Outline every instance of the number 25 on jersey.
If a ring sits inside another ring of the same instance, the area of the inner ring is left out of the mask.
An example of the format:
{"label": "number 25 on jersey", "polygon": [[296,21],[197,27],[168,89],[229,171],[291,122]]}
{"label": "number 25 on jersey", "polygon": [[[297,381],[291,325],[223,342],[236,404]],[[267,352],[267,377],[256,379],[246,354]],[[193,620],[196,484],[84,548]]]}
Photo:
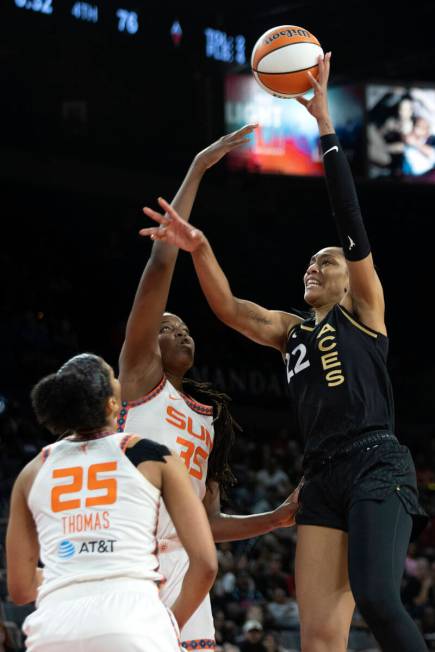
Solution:
{"label": "number 25 on jersey", "polygon": [[[60,484],[53,487],[51,491],[51,508],[53,512],[58,512],[95,506],[114,504],[117,499],[117,481],[115,477],[107,477],[99,478],[97,474],[107,472],[114,472],[117,468],[117,461],[93,464],[87,470],[80,466],[57,469],[53,470],[52,479],[64,478],[72,480],[65,484]],[[86,494],[83,498],[78,496],[72,497],[71,494],[76,494],[81,493],[84,485],[84,477],[86,473]],[[65,496],[70,496],[70,499],[61,499]],[[100,492],[97,496],[94,492]]]}

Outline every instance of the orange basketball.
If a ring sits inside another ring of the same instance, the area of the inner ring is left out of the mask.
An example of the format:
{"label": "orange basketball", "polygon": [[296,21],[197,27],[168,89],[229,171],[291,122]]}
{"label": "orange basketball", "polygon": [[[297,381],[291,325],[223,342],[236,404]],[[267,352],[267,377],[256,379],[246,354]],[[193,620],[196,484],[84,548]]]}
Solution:
{"label": "orange basketball", "polygon": [[304,28],[292,25],[283,25],[268,30],[260,37],[254,47],[251,58],[251,67],[254,77],[263,89],[276,96],[284,98],[290,98],[302,95],[311,88],[307,72],[310,71],[316,78],[318,71],[318,56],[324,53],[317,38]]}

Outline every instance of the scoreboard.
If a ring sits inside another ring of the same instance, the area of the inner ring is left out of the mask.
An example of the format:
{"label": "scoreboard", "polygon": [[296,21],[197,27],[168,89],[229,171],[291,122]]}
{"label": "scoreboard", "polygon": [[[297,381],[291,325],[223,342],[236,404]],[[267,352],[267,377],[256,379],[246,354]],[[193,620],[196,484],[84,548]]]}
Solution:
{"label": "scoreboard", "polygon": [[66,17],[70,16],[75,20],[96,25],[97,26],[112,23],[119,32],[134,35],[140,31],[139,15],[139,11],[126,6],[110,7],[107,3],[85,2],[65,2],[62,0],[13,0],[14,5],[18,9],[48,17]]}
{"label": "scoreboard", "polygon": [[[160,41],[160,51],[172,43],[173,47],[178,47],[187,39],[191,48],[195,49],[201,58],[242,65],[247,64],[246,35],[238,33],[228,33],[221,28],[197,19],[197,13],[190,15],[186,12],[182,21],[176,13],[171,15],[167,9],[134,0],[116,2],[104,0],[88,2],[69,0],[1,0],[10,3],[9,9],[15,10],[14,20],[21,18],[29,24],[27,16],[34,17],[43,17],[61,31],[78,32],[81,23],[93,26],[94,31],[99,33],[115,31],[132,39],[139,45],[145,46],[159,35],[164,25],[166,31],[165,38]],[[39,21],[33,23],[35,29],[44,27]]]}
{"label": "scoreboard", "polygon": [[183,158],[223,132],[224,77],[227,73],[247,69],[249,57],[246,35],[210,11],[189,8],[184,2],[175,9],[159,0],[0,0],[0,58],[5,64],[0,69],[4,102],[0,104],[0,120],[8,126],[3,141],[7,146],[48,151],[58,155],[80,156],[83,160],[112,161],[132,165],[146,158],[149,164],[158,164],[158,159],[166,161],[170,149],[172,162],[175,148]]}

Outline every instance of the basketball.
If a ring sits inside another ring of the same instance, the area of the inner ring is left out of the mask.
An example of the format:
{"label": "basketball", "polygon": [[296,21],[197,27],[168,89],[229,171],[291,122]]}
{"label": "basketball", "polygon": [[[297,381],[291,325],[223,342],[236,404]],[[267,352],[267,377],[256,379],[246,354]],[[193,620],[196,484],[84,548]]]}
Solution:
{"label": "basketball", "polygon": [[268,30],[259,38],[254,47],[251,58],[251,69],[256,80],[262,88],[273,95],[283,98],[292,98],[302,95],[312,88],[307,73],[309,70],[316,78],[318,70],[318,56],[323,55],[323,51],[317,38],[304,28],[292,25],[282,25]]}

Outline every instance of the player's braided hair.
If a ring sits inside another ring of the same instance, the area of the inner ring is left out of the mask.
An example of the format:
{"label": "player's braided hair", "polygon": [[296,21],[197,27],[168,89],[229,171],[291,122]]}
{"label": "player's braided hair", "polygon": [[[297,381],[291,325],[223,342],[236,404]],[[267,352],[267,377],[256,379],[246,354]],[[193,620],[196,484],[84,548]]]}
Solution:
{"label": "player's braided hair", "polygon": [[184,378],[183,383],[183,389],[197,400],[205,404],[212,405],[214,421],[215,435],[213,448],[209,458],[208,467],[207,481],[216,481],[219,485],[221,496],[226,496],[229,488],[235,484],[236,480],[229,463],[231,450],[234,444],[236,431],[241,431],[242,429],[232,416],[229,407],[230,397],[224,393],[217,390],[208,382],[201,382]]}

